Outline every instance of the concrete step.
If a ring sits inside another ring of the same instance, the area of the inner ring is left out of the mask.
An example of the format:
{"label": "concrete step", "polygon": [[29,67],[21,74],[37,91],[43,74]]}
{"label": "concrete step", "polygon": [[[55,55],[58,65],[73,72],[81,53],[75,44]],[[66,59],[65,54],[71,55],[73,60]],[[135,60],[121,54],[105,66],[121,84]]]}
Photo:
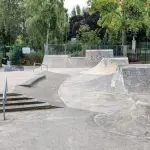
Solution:
{"label": "concrete step", "polygon": [[[6,106],[12,106],[23,105],[27,105],[38,104],[42,104],[45,102],[40,102],[36,100],[27,100],[29,101],[25,100],[21,100],[23,101],[8,101],[6,104]],[[4,106],[3,105],[2,100],[0,103],[0,107]]]}
{"label": "concrete step", "polygon": [[[13,93],[7,93],[8,98],[10,96],[21,96],[23,94]],[[2,97],[2,95],[4,94],[0,93],[0,97]]]}
{"label": "concrete step", "polygon": [[[9,96],[11,97],[7,97],[7,101],[16,101],[29,100],[33,99],[34,98],[30,98],[25,96],[16,96],[18,97],[14,96]],[[2,97],[0,97],[0,101],[2,101]]]}
{"label": "concrete step", "polygon": [[[38,104],[28,105],[24,105],[10,106],[6,106],[5,112],[6,111],[7,112],[11,112],[24,111],[35,110],[48,109],[52,109],[57,108],[57,107],[49,105],[48,103],[41,103],[43,104]],[[3,111],[3,109],[1,106],[0,108],[0,113],[4,112]]]}

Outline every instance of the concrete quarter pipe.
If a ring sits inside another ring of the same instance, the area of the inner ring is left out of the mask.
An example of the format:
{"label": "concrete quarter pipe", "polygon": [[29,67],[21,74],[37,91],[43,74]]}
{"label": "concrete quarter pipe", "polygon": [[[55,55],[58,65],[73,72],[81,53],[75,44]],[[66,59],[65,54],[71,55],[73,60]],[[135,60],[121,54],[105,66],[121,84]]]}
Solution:
{"label": "concrete quarter pipe", "polygon": [[91,68],[97,65],[102,59],[103,58],[112,58],[113,56],[113,50],[87,50],[86,52],[86,56],[84,57],[71,57],[68,55],[45,55],[43,60],[43,64],[49,65],[47,66],[50,68]]}
{"label": "concrete quarter pipe", "polygon": [[127,57],[122,57],[118,58],[103,58],[102,60],[98,65],[91,69],[87,71],[81,73],[85,74],[89,74],[102,75],[107,75],[115,73],[117,69],[118,65],[127,65],[129,64],[128,59]]}

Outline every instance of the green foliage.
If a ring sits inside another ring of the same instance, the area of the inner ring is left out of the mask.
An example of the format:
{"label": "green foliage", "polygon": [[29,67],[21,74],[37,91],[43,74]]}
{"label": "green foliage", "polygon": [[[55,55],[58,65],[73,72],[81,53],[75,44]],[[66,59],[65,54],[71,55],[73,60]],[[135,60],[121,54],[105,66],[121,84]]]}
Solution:
{"label": "green foliage", "polygon": [[81,25],[79,29],[78,36],[78,38],[76,38],[84,44],[89,45],[93,45],[100,44],[100,39],[97,35],[97,31],[96,30],[94,31],[95,30],[90,30],[90,27],[87,25]]}
{"label": "green foliage", "polygon": [[15,43],[17,45],[24,45],[25,44],[23,38],[23,36],[22,35],[18,35],[16,40]]}
{"label": "green foliage", "polygon": [[80,43],[69,43],[66,45],[67,51],[67,53],[70,54],[77,53],[81,51],[82,51],[82,44]]}
{"label": "green foliage", "polygon": [[68,19],[67,14],[65,9],[64,8],[63,1],[55,0],[49,0],[45,1],[41,0],[26,0],[26,9],[28,13],[27,26],[28,35],[29,35],[31,43],[38,43],[43,46],[45,43],[49,43],[53,44],[58,43],[62,43],[64,39],[64,33],[65,35]]}
{"label": "green foliage", "polygon": [[123,31],[122,34],[122,43],[125,44],[126,32],[131,32],[133,36],[137,34],[139,31],[141,29],[146,27],[147,32],[149,31],[150,21],[150,17],[148,13],[149,8],[149,0],[144,0],[146,1],[140,0],[116,0],[91,0],[91,11],[92,13],[97,11],[98,10],[100,11],[101,17],[98,22],[99,26],[101,26],[107,29],[107,31],[110,35],[113,34],[118,34],[119,36],[118,32]]}
{"label": "green foliage", "polygon": [[4,44],[12,44],[14,43],[16,39],[19,34],[23,35],[25,30],[25,18],[24,14],[25,14],[23,6],[24,2],[25,1],[19,0],[1,0],[0,3],[0,41]]}
{"label": "green foliage", "polygon": [[68,18],[67,11],[64,7],[64,0],[45,0],[47,1],[39,0],[1,0],[0,3],[0,40],[1,44],[10,45],[16,44],[23,45],[28,45],[34,48],[35,49],[39,48],[42,49],[44,44],[47,43],[62,43],[64,42],[64,38],[66,38],[66,34],[68,31]]}
{"label": "green foliage", "polygon": [[21,49],[15,49],[17,50],[13,50],[8,53],[10,54],[8,54],[12,65],[20,65],[20,60],[21,60],[23,56],[22,51]]}

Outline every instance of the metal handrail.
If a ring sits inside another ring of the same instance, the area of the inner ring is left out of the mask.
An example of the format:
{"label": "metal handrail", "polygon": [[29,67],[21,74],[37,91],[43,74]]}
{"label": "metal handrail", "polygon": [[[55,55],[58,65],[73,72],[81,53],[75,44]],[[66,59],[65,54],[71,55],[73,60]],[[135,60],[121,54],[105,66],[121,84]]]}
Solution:
{"label": "metal handrail", "polygon": [[5,109],[7,101],[7,96],[8,88],[7,77],[5,77],[5,82],[4,80],[5,84],[4,82],[3,96],[2,100],[3,104],[3,119],[6,120],[5,111]]}
{"label": "metal handrail", "polygon": [[33,68],[33,73],[35,69],[36,64],[37,65],[41,65],[41,70],[42,72],[43,68],[42,66],[46,66],[48,72],[48,65],[39,63],[34,63]]}

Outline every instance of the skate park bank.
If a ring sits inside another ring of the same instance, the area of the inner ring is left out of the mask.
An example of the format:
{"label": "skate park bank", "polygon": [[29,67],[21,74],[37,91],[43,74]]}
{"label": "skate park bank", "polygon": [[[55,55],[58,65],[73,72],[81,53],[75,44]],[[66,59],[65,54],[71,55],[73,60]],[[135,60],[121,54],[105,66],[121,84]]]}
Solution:
{"label": "skate park bank", "polygon": [[[113,50],[102,50],[108,53],[105,55],[100,51],[88,51],[85,58],[72,58],[66,55],[57,56],[45,55],[43,60],[43,64],[48,66],[41,71],[41,68],[35,69],[34,73],[44,74],[47,77],[30,88],[22,86],[16,86],[13,92],[22,94],[39,100],[47,103],[51,106],[57,107],[57,109],[52,109],[33,111],[8,113],[6,123],[0,120],[0,133],[1,137],[0,142],[2,146],[2,149],[16,149],[25,148],[25,145],[28,145],[28,149],[63,149],[67,150],[71,149],[98,150],[100,149],[105,150],[113,149],[124,150],[138,150],[136,149],[148,150],[150,145],[150,123],[149,119],[150,103],[149,99],[150,77],[149,78],[150,69],[149,65],[130,65],[127,57],[113,57]],[[9,145],[3,142],[5,135],[9,135]],[[13,144],[16,140],[19,144],[13,145]]]}

